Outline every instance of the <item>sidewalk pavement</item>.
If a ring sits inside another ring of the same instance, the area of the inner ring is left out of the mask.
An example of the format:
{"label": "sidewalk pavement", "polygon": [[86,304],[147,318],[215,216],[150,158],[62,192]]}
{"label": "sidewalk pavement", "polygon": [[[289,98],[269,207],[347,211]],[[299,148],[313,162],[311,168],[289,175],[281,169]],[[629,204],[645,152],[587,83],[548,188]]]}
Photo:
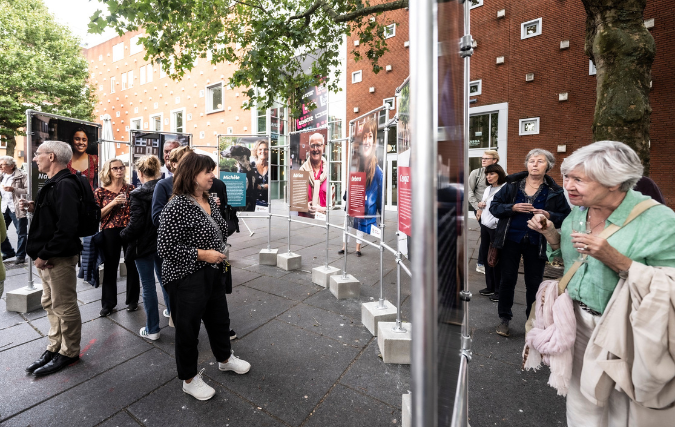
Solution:
{"label": "sidewalk pavement", "polygon": [[[235,426],[386,426],[401,425],[401,395],[410,391],[410,368],[406,365],[386,365],[379,356],[377,341],[361,324],[361,303],[379,299],[379,253],[366,245],[360,258],[353,255],[354,241],[349,244],[348,271],[362,281],[360,299],[337,301],[329,291],[311,283],[310,269],[325,262],[325,233],[321,229],[292,223],[291,250],[304,256],[301,271],[290,272],[257,264],[257,253],[267,245],[267,220],[250,218],[246,222],[256,234],[249,236],[245,226],[230,238],[234,288],[228,299],[232,326],[239,338],[232,343],[236,355],[253,364],[250,373],[241,376],[218,371],[203,327],[199,345],[199,368],[206,368],[204,378],[218,393],[210,401],[200,402],[182,392],[174,362],[174,329],[167,326],[167,319],[160,315],[161,339],[152,342],[137,336],[146,319],[141,303],[135,312],[124,311],[125,279],[118,281],[118,311],[106,318],[99,318],[101,291],[79,281],[77,289],[83,324],[81,361],[59,373],[40,379],[26,375],[23,369],[45,350],[49,325],[43,309],[23,315],[5,312],[5,295],[0,301],[0,384],[4,385],[0,402],[0,425],[5,426],[96,426],[214,425]],[[474,354],[469,373],[471,426],[521,426],[564,425],[564,401],[547,384],[547,368],[536,373],[520,371],[524,316],[524,287],[519,285],[511,339],[494,334],[497,321],[495,304],[476,293],[484,286],[484,275],[470,271],[472,333]],[[385,251],[383,268],[385,297],[392,302],[396,299],[396,270],[393,256]],[[16,267],[9,261],[5,291],[26,286],[28,266]],[[287,221],[273,218],[272,247],[287,250]],[[341,248],[341,233],[334,229],[330,235],[329,264],[342,268],[343,258],[336,253]],[[402,273],[402,316],[405,322],[410,318],[410,280]],[[384,238],[394,246],[395,215],[389,214]],[[478,236],[475,230],[469,231],[471,249],[476,252]],[[342,212],[333,211],[331,223],[342,224]],[[16,243],[16,235],[11,227],[10,238]]]}

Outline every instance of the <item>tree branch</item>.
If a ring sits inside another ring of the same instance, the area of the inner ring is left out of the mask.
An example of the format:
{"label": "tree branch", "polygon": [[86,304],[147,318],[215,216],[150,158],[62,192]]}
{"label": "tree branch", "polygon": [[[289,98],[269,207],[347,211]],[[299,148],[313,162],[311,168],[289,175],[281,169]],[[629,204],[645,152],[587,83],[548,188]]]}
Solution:
{"label": "tree branch", "polygon": [[396,10],[408,7],[409,3],[409,0],[397,0],[392,2],[380,4],[359,9],[355,11],[340,15],[339,16],[325,0],[316,0],[312,6],[304,12],[293,16],[289,18],[289,22],[292,20],[305,18],[306,19],[316,12],[316,11],[320,6],[328,16],[336,23],[348,22],[364,16],[387,11]]}
{"label": "tree branch", "polygon": [[268,13],[262,6],[258,5],[250,4],[243,1],[237,0],[232,0],[236,3],[240,4],[254,8],[257,8],[268,14]]}

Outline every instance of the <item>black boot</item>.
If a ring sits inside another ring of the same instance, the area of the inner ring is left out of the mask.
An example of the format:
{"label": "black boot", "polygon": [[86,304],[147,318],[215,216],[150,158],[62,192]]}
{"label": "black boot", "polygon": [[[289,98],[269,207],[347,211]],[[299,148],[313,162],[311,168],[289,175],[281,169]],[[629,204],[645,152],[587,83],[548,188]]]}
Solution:
{"label": "black boot", "polygon": [[57,353],[46,350],[36,361],[26,368],[26,372],[33,373],[37,369],[45,365],[51,361]]}
{"label": "black boot", "polygon": [[50,362],[34,371],[34,376],[44,376],[52,374],[75,362],[79,360],[79,356],[72,357],[68,357],[61,354],[57,353]]}

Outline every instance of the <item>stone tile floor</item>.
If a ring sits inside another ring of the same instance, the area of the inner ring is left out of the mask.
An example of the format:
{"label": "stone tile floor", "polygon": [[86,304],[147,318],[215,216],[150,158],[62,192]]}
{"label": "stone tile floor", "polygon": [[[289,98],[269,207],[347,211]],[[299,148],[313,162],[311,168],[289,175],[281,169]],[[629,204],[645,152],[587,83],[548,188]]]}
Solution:
{"label": "stone tile floor", "polygon": [[[360,299],[337,301],[329,291],[311,283],[310,269],[325,263],[325,231],[292,223],[291,249],[303,255],[302,270],[291,272],[257,264],[257,252],[267,244],[267,220],[249,219],[245,221],[255,234],[250,237],[242,223],[242,232],[230,237],[234,290],[228,299],[232,326],[240,337],[232,343],[236,354],[254,365],[246,376],[220,372],[211,353],[204,328],[200,337],[200,368],[206,368],[204,379],[218,391],[214,399],[202,403],[183,393],[175,372],[174,331],[161,315],[161,339],[153,342],[138,337],[138,330],[145,324],[145,311],[127,312],[122,304],[108,318],[99,318],[100,290],[78,282],[78,295],[83,321],[82,358],[77,364],[49,377],[37,379],[24,373],[24,368],[45,350],[49,325],[42,309],[25,315],[5,312],[5,295],[0,301],[0,420],[1,426],[165,426],[169,425],[230,426],[386,426],[401,425],[401,395],[410,391],[410,368],[406,365],[387,365],[380,360],[377,342],[360,323],[361,303],[379,298],[379,255],[374,248],[364,247],[362,257],[348,256],[348,270],[363,282]],[[471,325],[474,353],[469,372],[470,421],[472,426],[541,426],[564,425],[564,400],[545,384],[548,376],[545,369],[536,373],[520,371],[524,316],[524,285],[518,284],[512,338],[503,338],[493,333],[497,320],[495,304],[477,294],[484,285],[484,276],[470,271],[470,288],[474,295],[471,305]],[[393,256],[385,251],[383,270],[386,299],[396,300],[396,274]],[[285,220],[274,218],[271,247],[287,250],[287,229]],[[28,267],[8,269],[5,291],[21,288],[27,283]],[[342,268],[343,259],[336,254],[341,245],[341,234],[334,229],[330,235],[329,264]],[[407,322],[410,311],[410,280],[402,274],[402,316]],[[471,268],[475,268],[478,235],[476,221],[470,221]],[[394,247],[394,222],[388,219],[385,238]],[[124,302],[125,280],[118,282],[118,301]],[[342,224],[340,213],[331,215],[335,224]],[[17,241],[13,227],[9,234],[13,242]],[[349,244],[350,254],[354,249],[354,241]]]}

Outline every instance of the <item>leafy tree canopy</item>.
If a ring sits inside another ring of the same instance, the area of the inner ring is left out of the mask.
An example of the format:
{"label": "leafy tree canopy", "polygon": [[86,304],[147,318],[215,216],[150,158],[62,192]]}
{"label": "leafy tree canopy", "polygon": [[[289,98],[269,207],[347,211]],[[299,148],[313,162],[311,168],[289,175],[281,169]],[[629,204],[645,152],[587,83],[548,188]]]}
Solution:
{"label": "leafy tree canopy", "polygon": [[13,152],[14,136],[24,134],[21,129],[25,127],[26,121],[25,110],[30,108],[47,112],[91,121],[95,100],[87,84],[88,68],[77,38],[73,36],[67,28],[57,23],[41,0],[0,0],[0,135],[9,141],[8,152]]}
{"label": "leafy tree canopy", "polygon": [[[409,0],[381,1],[373,5],[366,0],[217,0],[204,1],[184,0],[102,0],[108,7],[107,13],[99,10],[90,18],[89,31],[99,33],[110,26],[120,34],[141,29],[146,33],[140,39],[146,51],[146,59],[156,60],[172,78],[179,79],[192,68],[195,58],[205,58],[211,51],[212,63],[230,62],[239,66],[229,82],[233,87],[243,87],[251,101],[248,106],[256,105],[260,108],[267,108],[280,99],[300,99],[312,86],[324,84],[332,91],[339,91],[339,64],[340,46],[344,36],[356,34],[360,42],[360,48],[351,51],[357,61],[366,56],[376,73],[382,69],[378,62],[387,49],[385,39],[385,26],[391,23],[373,19],[384,11],[406,8]],[[293,105],[292,115],[297,116],[300,112],[297,106]]]}

